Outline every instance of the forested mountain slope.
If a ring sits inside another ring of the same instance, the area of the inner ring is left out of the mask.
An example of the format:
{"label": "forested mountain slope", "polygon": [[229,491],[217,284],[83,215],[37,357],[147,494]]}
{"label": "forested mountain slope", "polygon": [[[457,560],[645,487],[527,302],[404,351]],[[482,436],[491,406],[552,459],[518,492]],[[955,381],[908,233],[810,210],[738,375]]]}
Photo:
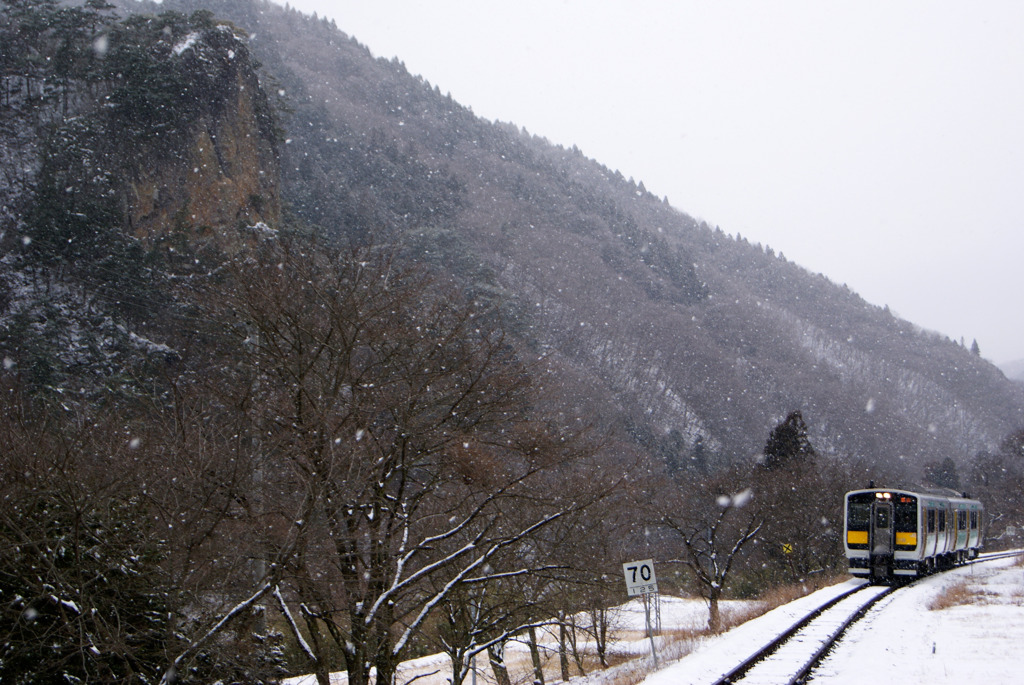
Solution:
{"label": "forested mountain slope", "polygon": [[221,256],[245,240],[246,227],[278,223],[281,209],[278,143],[271,110],[242,36],[205,13],[121,21],[111,5],[96,1],[77,8],[41,1],[3,4],[0,62],[0,236],[3,289],[0,336],[6,367],[29,386],[88,401],[110,391],[128,396],[149,394],[166,361],[180,356],[201,319],[188,300],[173,292],[194,274],[208,272]]}
{"label": "forested mountain slope", "polygon": [[729,460],[759,453],[769,429],[791,410],[802,409],[818,450],[885,460],[904,456],[912,463],[953,455],[957,460],[995,443],[1024,421],[1023,394],[989,363],[944,337],[923,331],[822,276],[811,274],[772,251],[698,222],[579,152],[554,146],[511,125],[482,121],[398,62],[373,59],[368,50],[334,26],[270,4],[233,1],[198,3],[173,1],[166,8],[207,6],[251,31],[251,47],[279,83],[292,112],[286,122],[283,193],[296,219],[331,233],[381,224],[399,226],[424,259],[448,265],[482,295],[498,295],[523,334],[572,370],[580,403],[630,432],[634,440],[673,463],[688,464],[697,447]]}
{"label": "forested mountain slope", "polygon": [[[769,430],[791,411],[801,409],[818,452],[886,461],[899,457],[912,466],[949,456],[960,460],[996,443],[1024,422],[1024,392],[989,363],[948,339],[919,329],[820,275],[812,274],[765,247],[699,222],[575,149],[561,148],[508,124],[484,121],[396,61],[380,60],[332,24],[266,2],[243,0],[170,0],[154,6],[128,0],[124,9],[149,12],[210,10],[244,31],[281,110],[281,196],[286,224],[336,237],[367,233],[396,236],[419,261],[450,271],[478,300],[497,303],[516,334],[555,362],[566,394],[624,440],[676,467],[747,459],[761,451]],[[272,191],[237,193],[250,221],[276,214]],[[156,181],[137,170],[132,192],[146,195],[133,211],[167,222],[154,203]]]}
{"label": "forested mountain slope", "polygon": [[770,250],[697,221],[575,149],[562,149],[511,125],[483,121],[395,61],[380,61],[333,25],[259,0],[122,2],[121,14],[105,1],[0,0],[0,631],[0,681],[277,682],[284,675],[347,669],[351,684],[390,679],[401,660],[444,650],[464,678],[484,640],[495,647],[585,610],[597,616],[620,602],[623,560],[688,557],[660,579],[670,591],[701,592],[712,608],[725,591],[744,595],[841,571],[841,492],[867,478],[916,479],[975,488],[989,510],[993,537],[1021,527],[1024,389],[962,345],[923,331]]}

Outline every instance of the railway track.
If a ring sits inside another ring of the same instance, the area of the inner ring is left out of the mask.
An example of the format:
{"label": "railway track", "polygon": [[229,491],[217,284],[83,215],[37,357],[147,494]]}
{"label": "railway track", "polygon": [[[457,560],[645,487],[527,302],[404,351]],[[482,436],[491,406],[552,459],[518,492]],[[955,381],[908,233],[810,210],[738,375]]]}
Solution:
{"label": "railway track", "polygon": [[1009,550],[997,552],[987,553],[980,554],[976,559],[967,562],[963,565],[969,565],[1006,558],[1024,556],[1024,550]]}
{"label": "railway track", "polygon": [[[839,595],[808,613],[762,648],[717,680],[713,685],[727,685],[738,684],[749,685],[786,683],[790,685],[806,682],[811,672],[845,632],[850,625],[865,615],[869,609],[897,588],[887,586],[875,586],[864,584]],[[1023,550],[983,554],[963,566],[1023,555]]]}
{"label": "railway track", "polygon": [[857,587],[836,597],[809,613],[773,640],[716,681],[714,685],[729,685],[741,682],[745,685],[791,683],[801,683],[824,655],[852,623],[865,614],[868,609],[895,589],[888,586],[873,586],[865,584]]}

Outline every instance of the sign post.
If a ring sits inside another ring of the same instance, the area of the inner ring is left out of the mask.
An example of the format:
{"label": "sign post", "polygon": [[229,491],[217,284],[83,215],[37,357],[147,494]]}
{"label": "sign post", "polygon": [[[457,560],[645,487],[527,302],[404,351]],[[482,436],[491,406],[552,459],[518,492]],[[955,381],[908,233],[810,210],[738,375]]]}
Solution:
{"label": "sign post", "polygon": [[628,596],[643,596],[646,628],[651,647],[652,656],[656,669],[658,666],[658,659],[651,625],[649,596],[658,593],[657,583],[652,559],[633,562],[625,562],[623,566]]}

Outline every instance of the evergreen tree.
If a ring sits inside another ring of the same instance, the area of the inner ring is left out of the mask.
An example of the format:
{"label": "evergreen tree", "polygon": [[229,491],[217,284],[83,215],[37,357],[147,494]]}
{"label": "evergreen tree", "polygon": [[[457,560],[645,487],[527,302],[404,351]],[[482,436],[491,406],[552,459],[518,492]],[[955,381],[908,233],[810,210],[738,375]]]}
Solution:
{"label": "evergreen tree", "polygon": [[694,441],[691,460],[694,467],[698,472],[703,473],[707,470],[708,462],[703,436],[698,435]]}
{"label": "evergreen tree", "polygon": [[1000,444],[1000,453],[1009,457],[1024,458],[1024,429],[1020,429],[1007,436]]}
{"label": "evergreen tree", "polygon": [[946,457],[940,462],[932,462],[926,465],[925,470],[925,479],[929,484],[940,487],[955,489],[960,489],[960,482],[956,464],[951,457]]}
{"label": "evergreen tree", "polygon": [[764,448],[764,467],[770,470],[775,469],[794,460],[808,460],[814,457],[816,453],[808,438],[807,427],[800,410],[792,412],[772,430]]}

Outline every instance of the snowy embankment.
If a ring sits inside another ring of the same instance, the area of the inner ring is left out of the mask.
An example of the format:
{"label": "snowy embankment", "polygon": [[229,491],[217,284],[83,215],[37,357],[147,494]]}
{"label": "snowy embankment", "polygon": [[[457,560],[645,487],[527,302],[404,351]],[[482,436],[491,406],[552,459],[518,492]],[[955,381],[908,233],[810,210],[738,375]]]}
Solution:
{"label": "snowy embankment", "polygon": [[[1024,682],[1019,649],[1024,642],[1024,568],[1011,558],[969,566],[928,578],[885,598],[864,619],[852,626],[839,646],[812,675],[814,683],[844,684],[863,683],[866,676],[882,681],[912,683],[979,683],[998,685]],[[787,613],[801,604],[817,601],[829,592],[848,586],[845,582],[779,608],[704,643],[691,654],[648,676],[644,685],[669,685],[713,683],[724,670],[719,666],[723,660],[735,662],[753,651],[751,646],[777,635]]]}
{"label": "snowy embankment", "polygon": [[[882,600],[874,611],[850,629],[842,643],[814,674],[814,683],[844,684],[862,683],[866,673],[890,681],[934,684],[974,682],[996,685],[1024,682],[1019,646],[1024,643],[1024,568],[1010,558],[962,568],[925,579]],[[662,636],[656,639],[662,668],[649,674],[643,685],[698,685],[712,682],[788,627],[809,608],[864,581],[850,580],[818,591],[712,637],[672,638],[673,631],[697,631],[707,622],[707,607],[703,601],[662,596],[659,611]],[[614,621],[618,638],[612,648],[618,655],[638,657],[643,661],[572,678],[572,685],[603,685],[643,680],[634,674],[650,668],[650,642],[645,638],[643,604],[636,600],[617,608]],[[448,682],[449,665],[444,655],[433,655],[404,663],[398,674],[399,684],[417,677],[416,685],[442,685]],[[506,659],[526,679],[529,659],[526,644],[513,642],[507,648]],[[477,682],[493,683],[493,678],[482,656]],[[286,680],[287,685],[315,685],[315,678],[308,676]],[[745,602],[725,602],[723,612],[744,611]],[[558,667],[550,635],[545,650],[551,666]],[[667,662],[672,652],[689,652],[688,656]],[[332,674],[332,683],[345,684],[344,674]],[[549,669],[548,683],[558,682]]]}
{"label": "snowy embankment", "polygon": [[[652,623],[661,625],[660,635],[655,638],[656,648],[661,652],[671,651],[670,645],[679,641],[672,636],[678,631],[699,632],[708,622],[708,609],[705,600],[661,596],[651,610]],[[612,610],[609,620],[613,635],[609,647],[610,654],[633,660],[650,656],[650,641],[646,638],[645,613],[642,601],[633,600]],[[415,678],[416,685],[443,685],[448,684],[451,672],[450,663],[444,654],[435,654],[404,662],[399,668],[397,683],[406,683]],[[528,682],[532,677],[528,644],[514,640],[506,645],[505,657],[514,682]],[[555,675],[559,669],[555,633],[541,630],[542,651],[548,683],[560,682]],[[595,670],[586,677],[573,677],[572,683],[580,685],[595,685],[618,682],[624,666],[605,670]],[[743,612],[754,602],[738,601],[725,601],[720,604],[723,617],[727,618],[735,612]],[[494,678],[484,653],[478,659],[478,683],[493,684]],[[283,685],[316,685],[315,677],[309,675],[286,679]],[[347,679],[344,673],[332,673],[331,685],[345,685]],[[579,647],[592,655],[594,651],[592,642],[583,641],[582,634]],[[642,663],[633,665],[646,669],[651,665]]]}
{"label": "snowy embankment", "polygon": [[[831,684],[862,683],[866,672],[892,682],[941,684],[946,683],[983,683],[987,685],[1015,684],[1024,682],[1024,659],[1019,652],[1024,640],[1024,568],[1012,558],[970,566],[927,579],[882,601],[879,609],[851,628],[845,640],[816,672],[814,682]],[[930,609],[935,604],[942,605],[959,601],[968,603]]]}

